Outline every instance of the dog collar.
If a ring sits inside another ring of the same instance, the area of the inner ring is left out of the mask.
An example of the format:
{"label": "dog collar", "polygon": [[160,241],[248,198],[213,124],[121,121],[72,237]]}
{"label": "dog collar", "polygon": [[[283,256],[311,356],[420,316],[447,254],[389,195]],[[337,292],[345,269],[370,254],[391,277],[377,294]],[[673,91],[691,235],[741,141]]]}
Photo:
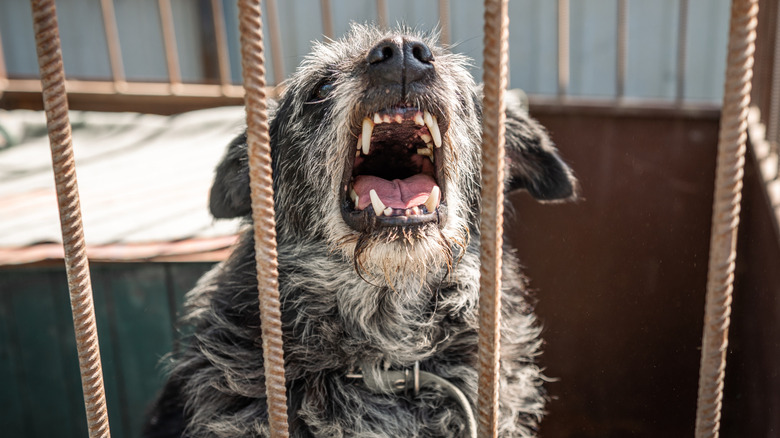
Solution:
{"label": "dog collar", "polygon": [[419,361],[415,361],[414,366],[400,370],[379,370],[375,372],[365,373],[361,371],[370,368],[360,365],[360,372],[350,372],[345,376],[349,379],[362,380],[364,386],[370,391],[378,394],[390,392],[418,395],[420,388],[428,386],[439,386],[447,392],[449,396],[459,404],[465,415],[471,438],[477,438],[477,425],[470,402],[463,392],[456,386],[447,380],[435,374],[420,370]]}

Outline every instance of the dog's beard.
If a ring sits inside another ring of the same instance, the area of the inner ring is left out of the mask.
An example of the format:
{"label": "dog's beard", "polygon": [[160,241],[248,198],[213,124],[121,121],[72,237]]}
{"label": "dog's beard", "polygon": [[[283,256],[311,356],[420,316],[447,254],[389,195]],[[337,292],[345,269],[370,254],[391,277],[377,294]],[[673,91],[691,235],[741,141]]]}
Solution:
{"label": "dog's beard", "polygon": [[425,283],[438,283],[449,274],[464,252],[468,239],[468,232],[465,228],[454,236],[447,237],[437,225],[432,223],[417,226],[395,227],[384,227],[378,226],[346,239],[340,246],[345,253],[349,252],[356,272],[366,281],[378,286],[389,286],[391,290]]}

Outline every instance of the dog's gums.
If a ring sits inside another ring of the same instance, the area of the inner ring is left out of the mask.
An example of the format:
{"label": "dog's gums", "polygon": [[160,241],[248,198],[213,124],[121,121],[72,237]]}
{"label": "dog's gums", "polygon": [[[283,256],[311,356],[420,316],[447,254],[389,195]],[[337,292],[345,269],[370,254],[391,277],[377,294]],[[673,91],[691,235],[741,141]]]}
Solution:
{"label": "dog's gums", "polygon": [[[312,52],[287,82],[284,93],[269,107],[278,261],[278,285],[282,316],[290,434],[291,438],[467,438],[475,426],[465,413],[477,409],[477,310],[479,298],[481,91],[467,71],[468,59],[437,46],[435,36],[405,29],[386,30],[355,24],[343,39],[315,44]],[[151,411],[145,430],[145,438],[232,438],[269,437],[253,231],[248,225],[229,257],[203,276],[187,297],[182,324],[193,327],[187,346],[173,353],[166,384]],[[536,361],[541,343],[540,330],[511,248],[503,254],[499,437],[534,438],[544,411],[544,379]],[[516,93],[506,94],[506,190],[523,189],[542,201],[573,198],[577,182],[541,127],[527,113]],[[251,219],[246,134],[234,139],[217,169],[209,203],[214,217]],[[407,375],[410,370],[439,382],[410,392],[398,391],[386,376]]]}

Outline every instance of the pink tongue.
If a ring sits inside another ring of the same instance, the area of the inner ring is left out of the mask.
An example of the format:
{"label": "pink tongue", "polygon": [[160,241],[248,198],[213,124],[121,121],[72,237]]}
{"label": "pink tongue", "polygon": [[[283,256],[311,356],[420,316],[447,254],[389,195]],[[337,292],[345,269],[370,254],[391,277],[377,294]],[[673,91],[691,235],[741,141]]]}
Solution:
{"label": "pink tongue", "polygon": [[423,204],[428,198],[432,189],[436,185],[434,180],[430,175],[422,174],[418,174],[402,180],[396,179],[390,181],[378,177],[365,175],[357,176],[354,181],[353,186],[359,198],[357,210],[363,210],[371,204],[370,191],[374,189],[385,206],[400,209],[411,208]]}

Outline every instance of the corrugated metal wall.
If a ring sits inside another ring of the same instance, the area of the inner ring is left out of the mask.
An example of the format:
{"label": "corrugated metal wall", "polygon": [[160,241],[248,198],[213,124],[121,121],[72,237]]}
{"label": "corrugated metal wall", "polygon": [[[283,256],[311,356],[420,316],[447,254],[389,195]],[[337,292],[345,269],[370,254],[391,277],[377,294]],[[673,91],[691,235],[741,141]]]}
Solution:
{"label": "corrugated metal wall", "polygon": [[[625,97],[671,99],[675,98],[677,33],[680,0],[627,1],[627,64]],[[577,0],[571,2],[570,52],[571,74],[569,93],[574,96],[611,97],[616,95],[617,0]],[[510,5],[510,86],[524,88],[529,94],[555,95],[557,91],[557,60],[556,2],[549,0],[514,0]],[[728,22],[728,0],[690,0],[687,27],[685,97],[690,100],[720,102]],[[127,79],[162,81],[167,79],[157,0],[115,0],[119,36]],[[60,3],[58,9],[66,71],[70,78],[107,78],[111,76],[100,11],[94,0],[69,0]],[[285,0],[277,2],[282,39],[284,72],[290,74],[310,50],[312,40],[321,39],[322,31],[320,0]],[[28,0],[3,0],[0,4],[0,27],[9,77],[37,76],[37,67]],[[204,35],[210,25],[202,17],[209,11],[209,1],[176,0],[172,2],[183,81],[202,81],[209,67],[202,58],[204,46],[210,42]],[[451,31],[454,50],[468,55],[475,60],[473,71],[476,78],[481,78],[482,48],[482,4],[472,0],[451,0]],[[438,6],[435,0],[395,0],[387,3],[389,23],[401,22],[427,30],[438,24]],[[376,2],[365,0],[331,0],[334,34],[343,35],[351,22],[376,21]],[[240,82],[240,61],[238,53],[237,13],[235,1],[224,1],[233,80]],[[274,66],[279,60],[267,57],[270,82],[279,82],[273,76]]]}

